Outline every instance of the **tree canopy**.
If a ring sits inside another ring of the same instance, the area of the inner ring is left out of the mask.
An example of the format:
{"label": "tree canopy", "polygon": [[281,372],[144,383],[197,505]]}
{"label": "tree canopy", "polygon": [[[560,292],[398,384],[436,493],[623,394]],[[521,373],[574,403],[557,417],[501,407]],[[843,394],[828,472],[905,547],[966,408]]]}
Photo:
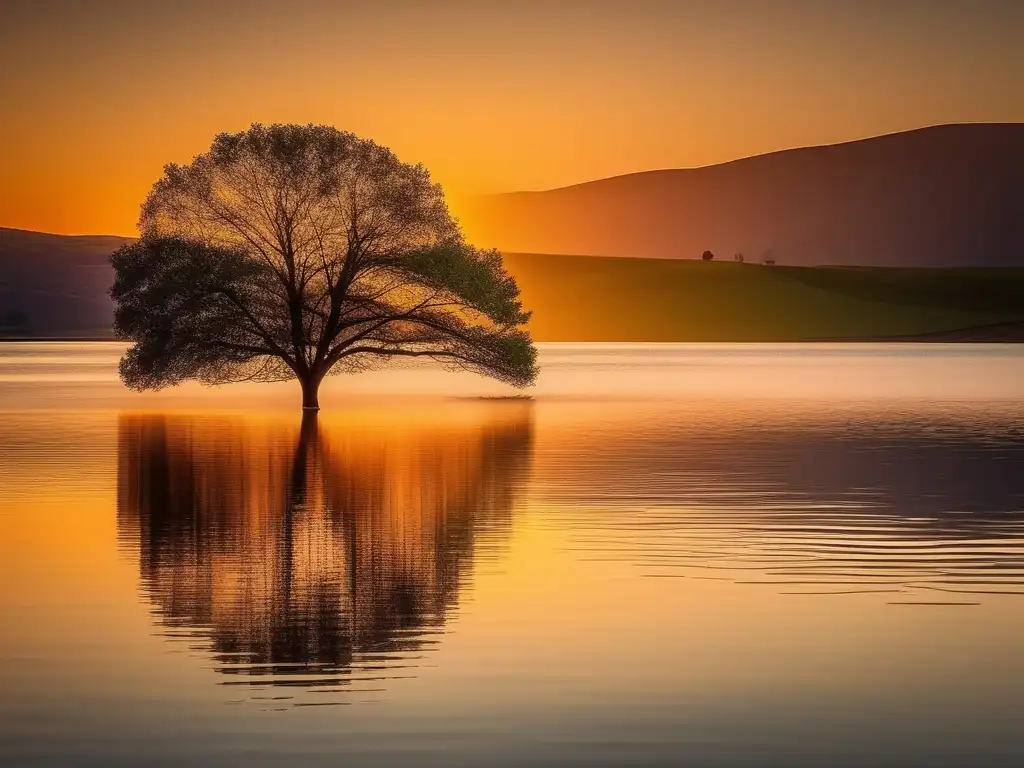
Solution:
{"label": "tree canopy", "polygon": [[130,388],[157,389],[192,379],[209,384],[300,379],[305,408],[318,408],[318,386],[327,374],[360,370],[397,357],[429,357],[451,367],[475,371],[523,388],[537,376],[536,357],[516,283],[504,269],[500,253],[471,247],[448,210],[441,190],[422,165],[403,164],[389,149],[329,126],[255,125],[243,133],[217,135],[209,151],[185,165],[169,164],[142,207],[139,240],[113,253],[116,335],[133,343],[121,361],[121,377]]}

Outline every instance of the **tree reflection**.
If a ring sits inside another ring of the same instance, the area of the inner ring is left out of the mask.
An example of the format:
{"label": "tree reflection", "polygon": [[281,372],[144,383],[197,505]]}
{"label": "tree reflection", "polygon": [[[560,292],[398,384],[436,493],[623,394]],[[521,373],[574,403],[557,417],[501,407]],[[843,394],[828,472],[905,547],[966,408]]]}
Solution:
{"label": "tree reflection", "polygon": [[121,540],[137,548],[143,587],[170,631],[208,637],[222,672],[256,674],[258,684],[321,685],[362,670],[386,677],[395,664],[430,645],[456,602],[475,556],[491,551],[507,537],[517,495],[528,474],[532,450],[532,412],[528,401],[451,404],[430,416],[417,412],[383,415],[351,414],[342,422],[307,420],[299,425],[220,418],[124,415],[119,424],[118,530]]}

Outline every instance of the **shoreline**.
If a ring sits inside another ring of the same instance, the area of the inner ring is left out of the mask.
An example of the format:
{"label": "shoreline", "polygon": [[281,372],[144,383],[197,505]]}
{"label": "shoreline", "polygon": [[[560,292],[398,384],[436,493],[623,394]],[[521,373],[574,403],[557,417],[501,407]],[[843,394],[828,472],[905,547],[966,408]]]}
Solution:
{"label": "shoreline", "polygon": [[923,343],[1024,343],[1024,321],[1015,321],[968,328],[911,335],[875,337],[860,337],[826,338],[810,340],[833,343],[846,342],[868,343],[876,342]]}
{"label": "shoreline", "polygon": [[[760,343],[772,344],[783,343],[994,343],[1007,344],[1024,343],[1024,321],[1009,322],[945,331],[908,335],[853,337],[816,337],[766,341],[760,340],[745,341],[733,339],[726,341],[674,339],[663,343],[741,343],[745,344]],[[0,343],[46,343],[119,342],[124,341],[113,337],[81,336],[70,336],[6,337],[0,336]],[[542,343],[610,343],[606,340],[594,339],[586,341],[545,339]],[[633,343],[648,344],[657,342],[641,339],[634,339],[621,343]]]}

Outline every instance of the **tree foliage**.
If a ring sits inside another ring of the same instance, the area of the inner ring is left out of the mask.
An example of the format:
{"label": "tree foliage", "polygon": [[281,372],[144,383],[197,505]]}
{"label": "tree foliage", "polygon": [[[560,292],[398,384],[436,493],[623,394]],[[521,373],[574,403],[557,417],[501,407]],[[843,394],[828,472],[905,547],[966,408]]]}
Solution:
{"label": "tree foliage", "polygon": [[305,406],[316,407],[316,390],[326,374],[358,370],[398,357],[430,357],[452,367],[473,370],[519,387],[531,384],[536,377],[535,350],[524,326],[527,320],[514,279],[505,272],[499,252],[479,250],[466,243],[445,204],[442,191],[421,165],[404,164],[387,148],[327,126],[253,125],[247,132],[217,135],[209,151],[186,165],[168,165],[143,205],[139,226],[142,239],[113,253],[116,334],[134,343],[121,362],[122,379],[133,389],[155,389],[192,379],[211,384],[246,380],[271,381],[297,377],[303,384]]}

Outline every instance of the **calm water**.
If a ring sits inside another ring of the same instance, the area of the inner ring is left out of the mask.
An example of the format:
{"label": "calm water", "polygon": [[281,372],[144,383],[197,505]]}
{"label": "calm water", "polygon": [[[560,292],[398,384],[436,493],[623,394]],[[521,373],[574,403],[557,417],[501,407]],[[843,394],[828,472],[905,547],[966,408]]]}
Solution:
{"label": "calm water", "polygon": [[711,346],[547,345],[534,400],[501,399],[502,387],[418,366],[330,381],[317,424],[300,423],[296,386],[179,389],[141,397],[116,383],[117,344],[0,344],[0,764],[455,765],[927,766],[1024,764],[1024,346]]}

